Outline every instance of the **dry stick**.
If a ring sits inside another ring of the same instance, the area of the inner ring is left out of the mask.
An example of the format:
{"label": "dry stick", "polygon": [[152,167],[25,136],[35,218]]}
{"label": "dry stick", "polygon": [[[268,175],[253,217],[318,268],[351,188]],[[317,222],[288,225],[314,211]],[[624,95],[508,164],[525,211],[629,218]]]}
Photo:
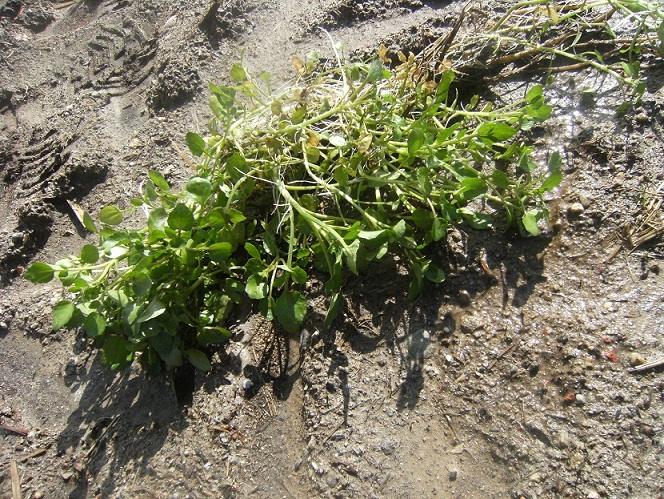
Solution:
{"label": "dry stick", "polygon": [[26,436],[30,433],[28,431],[20,428],[9,426],[4,424],[0,424],[0,431],[5,431],[7,432],[16,434],[17,435]]}
{"label": "dry stick", "polygon": [[651,362],[643,364],[639,366],[632,368],[628,368],[628,372],[632,373],[639,372],[659,367],[664,365],[664,357],[663,357]]}
{"label": "dry stick", "polygon": [[46,453],[47,451],[48,446],[45,448],[40,448],[38,449],[34,452],[29,455],[25,456],[20,459],[19,458],[19,462],[23,463],[29,460],[30,459],[37,457]]}
{"label": "dry stick", "polygon": [[11,475],[12,499],[21,499],[20,477],[19,476],[18,469],[16,461],[12,461],[10,465]]}

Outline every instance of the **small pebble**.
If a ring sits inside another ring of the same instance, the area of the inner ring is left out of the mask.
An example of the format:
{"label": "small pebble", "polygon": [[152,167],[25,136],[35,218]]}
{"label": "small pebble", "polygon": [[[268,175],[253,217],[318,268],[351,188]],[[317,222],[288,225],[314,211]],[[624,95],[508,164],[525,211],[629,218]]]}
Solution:
{"label": "small pebble", "polygon": [[448,476],[449,481],[454,481],[456,480],[458,475],[458,471],[456,469],[452,469],[454,470],[449,471]]}
{"label": "small pebble", "polygon": [[254,384],[251,380],[247,379],[244,379],[242,382],[242,389],[246,391],[251,389],[254,385]]}
{"label": "small pebble", "polygon": [[644,357],[640,354],[636,352],[632,352],[629,357],[629,362],[630,366],[635,367],[641,365],[645,363],[645,361]]}
{"label": "small pebble", "polygon": [[591,204],[592,203],[592,199],[585,194],[581,193],[578,197],[580,202],[584,208],[588,208]]}
{"label": "small pebble", "polygon": [[580,394],[576,394],[575,400],[575,404],[580,407],[585,405],[586,401],[586,399],[584,395]]}
{"label": "small pebble", "polygon": [[581,214],[585,211],[585,209],[584,205],[580,202],[575,202],[570,205],[567,210],[568,215],[577,216]]}
{"label": "small pebble", "polygon": [[381,444],[381,449],[385,455],[389,455],[393,454],[397,447],[399,442],[397,440],[391,439],[385,439]]}

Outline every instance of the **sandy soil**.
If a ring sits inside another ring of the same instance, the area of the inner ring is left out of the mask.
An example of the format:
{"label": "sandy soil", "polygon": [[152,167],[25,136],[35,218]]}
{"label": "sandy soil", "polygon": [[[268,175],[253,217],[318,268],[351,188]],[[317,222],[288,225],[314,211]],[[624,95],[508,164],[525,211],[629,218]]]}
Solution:
{"label": "sandy soil", "polygon": [[[664,181],[663,70],[648,73],[648,91],[642,104],[619,119],[599,101],[592,106],[570,87],[571,75],[562,76],[547,94],[557,113],[535,137],[538,148],[565,152],[564,184],[551,200],[552,224],[546,235],[526,239],[456,228],[438,250],[449,277],[412,304],[405,299],[408,281],[397,262],[389,262],[350,282],[345,317],[333,330],[319,331],[314,318],[307,325],[314,335],[300,365],[296,345],[276,334],[258,315],[231,326],[238,340],[219,350],[211,373],[192,376],[178,400],[166,378],[147,379],[138,371],[110,373],[79,332],[50,332],[51,308],[64,294],[57,284],[34,286],[21,278],[22,269],[35,260],[53,261],[93,239],[77,227],[73,205],[94,213],[107,204],[126,205],[149,169],[157,169],[176,185],[190,174],[182,155],[187,130],[204,131],[208,117],[206,82],[224,82],[231,64],[241,58],[254,72],[267,71],[283,82],[293,74],[290,58],[314,50],[330,56],[330,43],[321,26],[351,54],[386,43],[389,48],[417,51],[451,27],[462,5],[458,2],[417,0],[290,1],[222,0],[215,16],[209,17],[210,0],[95,0],[64,2],[8,0],[0,3],[0,418],[0,497],[12,497],[11,463],[16,463],[23,498],[376,497],[515,497],[664,497],[664,381],[661,367],[634,374],[628,367],[664,356],[663,239],[606,262],[613,234],[627,223],[635,224],[645,197]],[[314,310],[322,299],[314,287],[309,300]]]}

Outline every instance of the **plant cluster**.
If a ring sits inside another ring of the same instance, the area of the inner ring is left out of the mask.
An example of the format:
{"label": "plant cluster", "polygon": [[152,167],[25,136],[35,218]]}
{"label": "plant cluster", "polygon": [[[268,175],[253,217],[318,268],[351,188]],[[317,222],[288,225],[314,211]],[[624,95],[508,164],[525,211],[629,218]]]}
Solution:
{"label": "plant cluster", "polygon": [[[409,297],[418,297],[426,281],[441,283],[446,275],[429,259],[429,246],[444,239],[450,225],[465,223],[476,229],[491,228],[499,216],[525,234],[537,235],[548,214],[543,195],[561,183],[560,154],[553,152],[546,167],[537,168],[523,132],[551,116],[540,85],[530,86],[519,100],[501,106],[475,97],[461,103],[453,86],[458,72],[444,65],[432,72],[424,66],[432,60],[399,53],[399,65],[389,70],[384,46],[377,59],[367,63],[341,63],[330,71],[321,71],[315,61],[293,60],[301,78],[284,92],[272,93],[267,73],[255,81],[239,63],[231,68],[229,86],[210,85],[212,118],[207,135],[187,134],[188,149],[200,160],[183,190],[175,191],[160,173],[152,170],[140,194],[125,211],[111,205],[101,210],[97,225],[86,212],[80,219],[87,229],[99,235],[99,244],[85,244],[80,253],[51,264],[36,262],[28,268],[24,277],[40,284],[58,278],[72,297],[54,305],[53,329],[81,326],[103,352],[103,362],[118,370],[137,360],[150,374],[188,362],[205,371],[212,367],[205,348],[232,337],[225,325],[233,307],[249,299],[257,302],[263,314],[291,333],[298,333],[308,308],[303,290],[313,270],[328,276],[324,287],[330,299],[325,323],[330,326],[343,307],[342,289],[346,272],[361,273],[375,260],[396,255],[407,265],[411,278]],[[516,43],[506,43],[505,21],[519,11],[512,8],[487,36],[501,36],[493,51],[507,46],[512,57]],[[458,42],[451,36],[436,47],[450,54],[472,47],[473,39]],[[549,27],[580,17],[569,16],[570,5],[549,12]],[[142,227],[128,228],[127,213],[143,210],[146,221]],[[634,1],[600,1],[596,3],[637,12]],[[535,0],[518,4],[524,8],[541,8],[549,3]],[[518,23],[510,27],[511,33],[530,33],[532,29]],[[556,55],[551,43],[542,47],[543,54]],[[656,26],[660,42],[663,38],[664,24]]]}
{"label": "plant cluster", "polygon": [[80,253],[53,264],[35,263],[25,273],[32,282],[46,282],[57,276],[74,298],[55,304],[53,328],[82,326],[103,351],[103,361],[114,368],[126,368],[140,351],[140,362],[149,372],[180,365],[186,359],[200,369],[209,370],[210,362],[202,348],[231,337],[224,324],[232,306],[246,299],[257,300],[263,313],[293,333],[298,331],[308,309],[302,291],[312,267],[329,275],[325,288],[331,297],[326,322],[330,324],[342,308],[341,292],[345,268],[356,274],[388,253],[401,255],[408,264],[412,279],[409,295],[418,296],[425,280],[441,283],[445,274],[426,257],[426,246],[445,237],[449,225],[464,221],[477,228],[492,227],[495,208],[503,208],[508,220],[534,235],[547,212],[541,195],[560,183],[559,156],[553,155],[546,178],[535,175],[531,148],[518,139],[519,132],[549,117],[551,108],[544,103],[541,86],[534,86],[517,102],[497,108],[474,99],[463,107],[449,92],[455,74],[448,70],[437,83],[414,81],[415,58],[402,56],[401,65],[391,73],[379,58],[368,64],[347,65],[323,74],[313,74],[301,60],[296,63],[305,76],[303,83],[277,96],[264,92],[239,64],[231,69],[232,86],[212,86],[210,135],[204,138],[192,132],[187,135],[188,148],[201,160],[196,172],[181,192],[175,193],[161,174],[152,170],[140,197],[132,200],[130,210],[143,209],[148,217],[144,228],[122,229],[124,212],[112,205],[101,210],[98,229],[87,214],[82,218],[86,227],[100,236],[99,245],[86,244]]}

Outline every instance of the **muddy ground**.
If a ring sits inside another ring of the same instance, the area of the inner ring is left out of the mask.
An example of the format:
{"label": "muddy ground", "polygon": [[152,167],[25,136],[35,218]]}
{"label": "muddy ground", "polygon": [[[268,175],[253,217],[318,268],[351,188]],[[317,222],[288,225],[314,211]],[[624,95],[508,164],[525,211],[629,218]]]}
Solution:
{"label": "muddy ground", "polygon": [[[32,286],[19,274],[33,260],[53,261],[93,240],[77,226],[72,206],[79,205],[93,214],[106,204],[126,205],[149,169],[159,170],[176,184],[191,174],[182,158],[187,130],[204,131],[208,118],[206,82],[224,82],[230,66],[242,56],[248,68],[285,80],[293,74],[290,58],[314,50],[330,56],[331,48],[322,26],[351,53],[387,44],[390,49],[418,50],[450,28],[461,7],[460,2],[416,0],[289,1],[223,0],[215,16],[207,16],[210,0],[96,0],[65,2],[11,0],[0,2],[0,281],[0,497],[12,497],[11,463],[16,463],[23,498],[381,497],[524,497],[664,497],[664,381],[662,368],[630,373],[630,366],[664,356],[664,282],[662,237],[606,263],[616,231],[636,221],[646,198],[664,181],[663,70],[650,71],[644,102],[622,117],[573,91],[571,75],[562,75],[547,93],[556,115],[534,137],[542,156],[556,148],[564,153],[564,184],[551,198],[552,220],[547,233],[522,239],[505,233],[454,229],[437,251],[449,277],[412,304],[405,299],[408,282],[399,261],[387,262],[350,281],[344,320],[330,330],[318,330],[315,315],[307,324],[314,336],[300,364],[296,344],[278,335],[258,316],[231,325],[238,341],[219,349],[211,374],[197,374],[177,399],[166,378],[147,379],[139,372],[110,373],[79,333],[50,331],[50,307],[64,295],[58,284]],[[313,286],[310,299],[313,311],[325,300]]]}

